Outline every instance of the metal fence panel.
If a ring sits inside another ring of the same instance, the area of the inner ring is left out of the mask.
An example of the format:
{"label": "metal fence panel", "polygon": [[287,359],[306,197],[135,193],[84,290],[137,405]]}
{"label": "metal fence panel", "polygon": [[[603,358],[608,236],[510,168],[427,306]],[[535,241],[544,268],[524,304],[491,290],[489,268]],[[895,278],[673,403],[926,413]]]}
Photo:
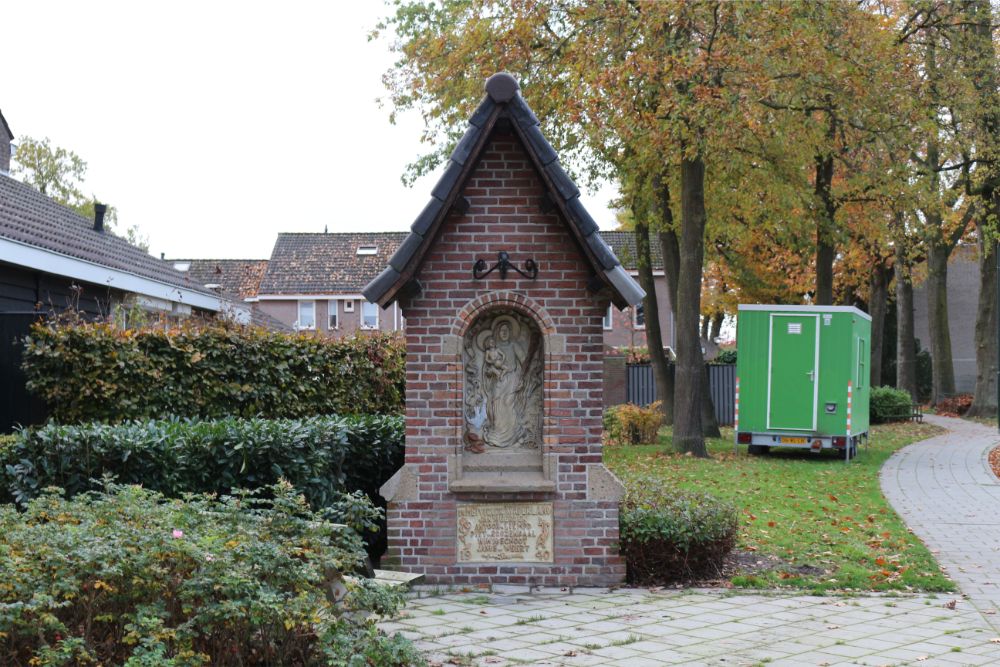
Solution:
{"label": "metal fence panel", "polygon": [[[736,369],[735,365],[709,365],[709,386],[717,419],[720,425],[733,425],[735,414],[735,383]],[[628,364],[627,369],[626,397],[629,403],[645,406],[657,401],[657,393],[651,364]],[[675,366],[671,364],[668,371],[673,374]]]}

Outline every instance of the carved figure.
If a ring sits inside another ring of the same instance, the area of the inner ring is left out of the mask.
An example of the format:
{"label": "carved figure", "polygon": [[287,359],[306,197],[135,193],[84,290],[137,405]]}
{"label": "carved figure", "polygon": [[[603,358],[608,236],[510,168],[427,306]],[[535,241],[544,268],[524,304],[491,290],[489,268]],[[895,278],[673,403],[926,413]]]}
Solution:
{"label": "carved figure", "polygon": [[542,407],[541,333],[530,319],[508,310],[482,317],[470,329],[465,338],[465,421],[464,438],[466,450],[478,453],[485,452],[488,448],[507,449],[538,449],[540,445]]}

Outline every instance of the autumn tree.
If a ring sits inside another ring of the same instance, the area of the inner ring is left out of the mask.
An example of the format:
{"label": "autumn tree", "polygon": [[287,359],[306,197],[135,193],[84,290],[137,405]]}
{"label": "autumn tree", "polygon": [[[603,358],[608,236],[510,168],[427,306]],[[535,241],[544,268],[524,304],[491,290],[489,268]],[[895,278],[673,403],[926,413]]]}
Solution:
{"label": "autumn tree", "polygon": [[[95,212],[94,206],[98,201],[95,196],[86,196],[83,191],[88,164],[76,153],[61,147],[53,146],[48,137],[40,140],[25,136],[20,139],[14,157],[11,175],[55,201],[76,211],[89,220],[93,220]],[[130,226],[121,235],[134,245],[148,251],[148,239],[140,233],[136,226]],[[116,207],[108,206],[105,216],[105,229],[115,234],[118,220]]]}

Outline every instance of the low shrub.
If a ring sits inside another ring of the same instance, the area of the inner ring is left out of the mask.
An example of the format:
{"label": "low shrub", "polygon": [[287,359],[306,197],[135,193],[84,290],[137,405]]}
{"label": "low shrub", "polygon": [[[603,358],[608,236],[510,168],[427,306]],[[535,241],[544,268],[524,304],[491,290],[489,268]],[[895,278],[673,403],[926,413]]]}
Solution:
{"label": "low shrub", "polygon": [[[299,420],[231,419],[199,422],[175,419],[126,422],[115,425],[96,423],[71,426],[53,424],[19,433],[13,445],[0,450],[0,501],[25,503],[47,486],[60,486],[70,496],[95,488],[96,480],[112,474],[119,483],[139,484],[174,498],[186,493],[227,493],[235,487],[255,488],[275,483],[281,477],[292,483],[314,507],[326,507],[343,490],[362,490],[374,498],[378,488],[402,465],[404,441],[403,418],[395,415],[321,416]],[[2,498],[5,489],[12,497]]]}
{"label": "low shrub", "polygon": [[603,417],[603,424],[608,444],[644,444],[656,442],[658,433],[663,421],[660,402],[658,401],[645,408],[632,404],[625,404],[606,408]]}
{"label": "low shrub", "polygon": [[718,355],[713,359],[711,363],[717,365],[733,365],[737,363],[737,359],[738,357],[736,348],[721,349]]}
{"label": "low shrub", "polygon": [[959,394],[938,401],[935,407],[936,413],[943,416],[948,416],[959,417],[964,416],[971,406],[974,399],[973,395],[969,394]]}
{"label": "low shrub", "polygon": [[340,576],[356,567],[364,556],[357,533],[309,509],[304,499],[286,482],[266,488],[266,493],[242,492],[216,500],[202,495],[172,501],[151,490],[108,483],[103,490],[65,500],[59,489],[49,489],[19,512],[10,506],[0,508],[0,573],[0,664],[14,666],[99,665],[161,666],[370,665],[411,665],[421,660],[405,639],[379,634],[370,615],[392,615],[402,603],[402,595],[367,581],[353,582]]}
{"label": "low shrub", "polygon": [[870,422],[875,423],[884,423],[894,421],[908,420],[911,414],[912,398],[907,391],[886,386],[882,387],[873,387],[870,392]]}
{"label": "low shrub", "polygon": [[110,323],[54,319],[34,325],[24,344],[23,365],[29,390],[45,401],[53,422],[118,421],[167,417],[213,419],[227,416],[289,418],[346,413],[402,413],[405,379],[405,347],[397,335],[371,333],[337,340],[305,333],[289,334],[223,323],[187,323],[173,328],[151,327],[127,330]]}
{"label": "low shrub", "polygon": [[620,534],[621,552],[626,562],[628,582],[636,584],[661,584],[680,581],[720,572],[725,558],[735,545],[738,528],[738,514],[735,507],[705,493],[664,489],[661,480],[637,478],[630,480],[620,513]]}

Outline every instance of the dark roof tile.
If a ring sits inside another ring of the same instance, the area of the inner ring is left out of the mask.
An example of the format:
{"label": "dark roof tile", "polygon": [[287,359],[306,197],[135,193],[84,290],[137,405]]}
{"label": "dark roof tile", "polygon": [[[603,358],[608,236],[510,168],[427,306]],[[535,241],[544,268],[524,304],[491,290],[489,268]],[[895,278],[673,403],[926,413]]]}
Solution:
{"label": "dark roof tile", "polygon": [[462,165],[453,161],[449,161],[447,168],[435,187],[432,192],[432,196],[443,201],[447,199],[448,196],[457,183],[462,171]]}
{"label": "dark roof tile", "polygon": [[267,267],[268,259],[172,259],[166,261],[173,266],[180,264],[188,264],[189,268],[184,272],[192,284],[207,289],[206,285],[220,285],[221,293],[231,299],[240,300],[257,295],[262,279]]}
{"label": "dark roof tile", "polygon": [[[357,294],[387,266],[392,256],[409,234],[405,232],[362,232],[358,233],[279,233],[258,292],[263,295],[302,294]],[[376,253],[368,255],[357,255],[358,246],[376,246]]]}
{"label": "dark roof tile", "polygon": [[411,226],[411,231],[418,235],[425,236],[437,217],[443,206],[443,201],[432,197],[420,214]]}
{"label": "dark roof tile", "polygon": [[98,232],[93,229],[93,222],[74,211],[53,201],[30,186],[7,176],[0,175],[0,237],[172,286],[201,293],[214,294],[173,268],[172,264],[151,255],[110,232]]}

